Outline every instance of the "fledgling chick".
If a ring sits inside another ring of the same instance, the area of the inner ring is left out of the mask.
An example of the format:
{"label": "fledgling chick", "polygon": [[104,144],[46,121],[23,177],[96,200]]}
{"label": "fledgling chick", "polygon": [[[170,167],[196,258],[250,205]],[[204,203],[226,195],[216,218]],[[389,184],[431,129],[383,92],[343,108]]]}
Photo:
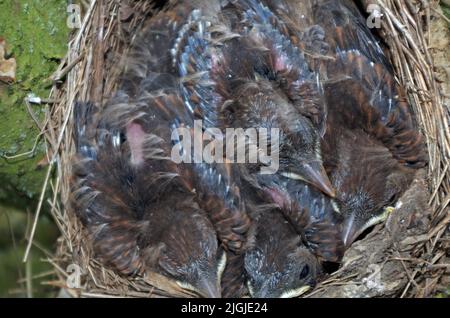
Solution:
{"label": "fledgling chick", "polygon": [[137,242],[141,249],[146,270],[157,271],[174,281],[180,287],[202,297],[217,298],[221,297],[220,279],[226,263],[226,255],[224,250],[218,246],[218,240],[212,224],[208,219],[206,214],[194,201],[194,196],[190,195],[186,197],[186,193],[178,193],[171,191],[170,196],[158,202],[152,209],[158,209],[156,213],[144,215],[144,219],[147,223],[147,227],[143,229],[143,234]]}
{"label": "fledgling chick", "polygon": [[[133,99],[138,99],[138,106],[144,114],[149,112],[159,114],[171,129],[167,138],[171,138],[171,132],[176,137],[178,127],[193,130],[195,117],[187,97],[186,84],[189,76],[183,73],[183,67],[186,57],[200,46],[208,47],[202,32],[207,29],[205,17],[213,17],[220,8],[219,1],[199,1],[174,1],[164,10],[152,17],[134,42],[130,55],[131,57],[123,76],[124,80],[121,89]],[[182,175],[189,189],[197,193],[197,203],[207,212],[217,231],[219,237],[225,248],[238,253],[246,241],[246,234],[251,222],[242,207],[242,200],[239,193],[239,184],[235,182],[233,175],[234,168],[227,163],[222,164],[218,163],[195,162],[194,149],[180,149],[180,152],[190,153],[189,163],[184,162],[178,165],[178,171]],[[204,116],[204,122],[208,125],[208,118],[212,120],[212,116]],[[212,107],[216,104],[208,100],[204,103]],[[205,57],[201,55],[200,62],[206,63],[206,52]],[[125,118],[130,118],[125,109]],[[174,143],[181,144],[179,140],[173,140]],[[145,127],[152,127],[153,122]],[[193,32],[200,34],[194,36]]]}
{"label": "fledgling chick", "polygon": [[124,125],[115,125],[116,118],[105,117],[91,103],[78,103],[74,110],[76,153],[74,164],[71,201],[76,213],[86,228],[96,256],[106,265],[125,275],[144,274],[148,272],[155,272],[167,278],[169,282],[203,297],[220,297],[220,279],[225,263],[225,254],[218,245],[216,233],[206,214],[194,201],[194,195],[185,189],[184,184],[167,159],[165,140],[158,136],[158,131],[145,131],[141,123],[136,119]]}
{"label": "fledgling chick", "polygon": [[[271,203],[263,204],[256,190],[261,188],[254,176],[249,173],[246,167],[241,167],[242,179],[249,182],[243,189],[243,195],[246,199],[246,207],[253,221],[250,231],[250,238],[244,254],[227,256],[227,263],[222,278],[222,288],[224,297],[236,298],[248,295],[258,298],[297,297],[301,295],[314,285],[321,273],[321,267],[316,256],[304,245],[301,237],[283,215],[276,205]],[[309,223],[306,214],[301,214],[307,218],[297,221],[303,224]],[[299,183],[292,180],[287,181],[298,184]],[[269,182],[274,178],[268,177]]]}
{"label": "fledgling chick", "polygon": [[255,221],[256,232],[253,244],[245,254],[244,264],[247,281],[247,285],[250,295],[255,298],[290,298],[299,297],[311,288],[315,286],[317,276],[320,272],[320,266],[316,257],[303,244],[301,238],[286,220],[280,212],[277,209],[260,212]]}
{"label": "fledgling chick", "polygon": [[[334,262],[339,261],[343,253],[343,247],[340,237],[340,233],[333,218],[336,213],[330,197],[335,195],[334,190],[322,165],[320,139],[316,129],[309,120],[300,114],[283,96],[279,91],[273,89],[273,85],[262,79],[258,82],[252,82],[242,85],[236,93],[238,97],[235,104],[228,105],[226,112],[227,120],[237,128],[244,128],[258,127],[267,129],[280,128],[278,159],[280,164],[279,170],[273,175],[259,176],[258,166],[246,164],[246,167],[251,175],[250,178],[254,178],[264,182],[263,191],[259,191],[263,200],[277,203],[287,218],[299,234],[305,234],[305,225],[309,228],[309,242],[314,248],[316,254],[325,260]],[[328,196],[319,191],[311,190],[310,196],[298,198],[297,194],[310,186],[319,189],[328,194]],[[299,221],[309,219],[303,215],[306,208],[311,217],[311,224]],[[316,207],[309,202],[316,197],[322,202]],[[312,216],[319,210],[324,212],[316,219]],[[258,145],[257,141],[253,140],[249,137],[248,144]],[[255,186],[255,190],[260,190],[259,186]],[[314,149],[309,148],[313,143]]]}
{"label": "fledgling chick", "polygon": [[383,143],[359,129],[350,129],[338,123],[335,118],[339,116],[331,111],[328,117],[328,128],[323,140],[322,147],[325,167],[337,192],[336,199],[339,203],[342,220],[342,240],[347,248],[362,233],[370,227],[386,219],[385,209],[394,204],[408,187],[414,176],[416,170],[404,166],[397,161],[389,150]]}
{"label": "fledgling chick", "polygon": [[[410,184],[415,169],[424,167],[427,163],[423,139],[415,126],[412,112],[402,89],[395,81],[392,68],[376,38],[368,27],[365,19],[359,11],[353,1],[345,0],[285,0],[279,1],[263,0],[283,21],[286,21],[290,36],[304,41],[295,41],[307,55],[310,67],[319,73],[324,84],[325,99],[327,106],[327,124],[322,149],[324,164],[337,194],[337,200],[344,218],[342,239],[348,247],[365,229],[384,219],[384,209],[395,202]],[[309,35],[304,29],[317,30]]]}
{"label": "fledgling chick", "polygon": [[[200,18],[192,31],[184,33],[186,45],[180,56],[178,65],[180,77],[184,79],[182,91],[185,103],[194,116],[203,119],[207,127],[232,128],[281,128],[282,140],[280,149],[281,165],[280,173],[289,178],[300,179],[310,183],[329,195],[334,197],[334,192],[324,171],[318,149],[321,129],[314,125],[310,118],[301,114],[301,110],[310,114],[310,108],[321,108],[321,87],[314,74],[309,70],[302,54],[289,41],[275,17],[268,15],[267,9],[257,1],[241,1],[224,7],[219,18],[205,21]],[[256,94],[257,90],[262,91],[261,95]],[[295,97],[291,94],[294,89],[296,92]],[[245,90],[254,88],[253,92]],[[261,114],[266,117],[260,118]]]}
{"label": "fledgling chick", "polygon": [[[269,134],[272,128],[279,129],[279,141],[268,140],[268,145],[278,142],[279,150],[277,154],[280,166],[275,173],[289,179],[307,182],[332,197],[335,195],[334,190],[322,165],[320,150],[320,136],[310,120],[300,114],[297,110],[281,92],[273,87],[269,81],[264,80],[242,84],[236,91],[236,101],[228,106],[224,115],[230,123],[230,127],[247,129],[255,127],[267,129]],[[249,140],[261,148],[257,140]]]}
{"label": "fledgling chick", "polygon": [[[259,177],[260,186],[264,189],[263,193],[279,206],[288,220],[292,223],[298,232],[303,234],[307,243],[321,259],[333,262],[339,262],[343,255],[345,249],[363,232],[368,228],[384,220],[385,216],[385,208],[393,204],[407,188],[413,178],[415,170],[405,166],[395,159],[392,153],[381,141],[362,130],[348,125],[348,118],[342,112],[340,107],[329,106],[326,132],[321,143],[321,151],[327,175],[329,175],[333,186],[336,190],[336,196],[335,200],[326,197],[304,184],[282,180],[278,178]],[[336,90],[345,90],[349,88],[341,84],[327,87],[326,94],[327,98],[333,98]],[[304,223],[300,222],[307,219],[305,215],[309,216],[310,221]],[[340,105],[337,101],[333,105]],[[339,102],[345,103],[348,99]]]}

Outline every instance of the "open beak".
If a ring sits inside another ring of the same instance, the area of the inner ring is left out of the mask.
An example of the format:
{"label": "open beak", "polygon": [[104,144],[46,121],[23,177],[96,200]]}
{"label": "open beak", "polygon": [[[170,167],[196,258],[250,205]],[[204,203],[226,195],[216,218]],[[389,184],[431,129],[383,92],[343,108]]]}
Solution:
{"label": "open beak", "polygon": [[298,173],[292,172],[281,174],[284,176],[291,179],[304,181],[312,185],[318,189],[332,198],[336,198],[336,192],[330,181],[326,172],[323,166],[320,162],[314,162],[310,163],[304,164],[298,168]]}
{"label": "open beak", "polygon": [[210,280],[206,278],[202,278],[199,282],[198,288],[198,292],[200,293],[202,297],[209,298],[221,298],[221,290],[220,288],[214,280]]}

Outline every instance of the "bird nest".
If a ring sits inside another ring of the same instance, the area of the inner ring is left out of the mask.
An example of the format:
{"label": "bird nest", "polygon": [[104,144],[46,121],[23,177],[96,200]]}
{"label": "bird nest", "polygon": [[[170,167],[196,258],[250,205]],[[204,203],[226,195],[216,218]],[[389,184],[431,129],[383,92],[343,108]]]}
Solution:
{"label": "bird nest", "polygon": [[[449,266],[448,249],[449,245],[450,161],[450,142],[448,96],[449,92],[437,61],[444,56],[449,45],[448,29],[437,2],[423,0],[373,0],[361,2],[363,6],[378,4],[383,16],[379,33],[389,50],[391,60],[395,68],[397,79],[406,89],[419,126],[426,139],[429,161],[427,170],[419,171],[410,188],[399,201],[386,222],[377,226],[363,239],[355,243],[346,253],[341,266],[316,286],[306,297],[428,297],[448,288]],[[47,172],[40,203],[36,215],[37,220],[44,201],[44,195],[49,188],[52,194],[48,201],[56,223],[61,231],[61,236],[57,243],[57,250],[52,260],[59,279],[56,285],[62,288],[72,297],[148,297],[183,296],[179,291],[167,289],[158,277],[136,278],[124,277],[105,267],[93,257],[92,247],[86,237],[82,226],[68,204],[70,190],[71,158],[74,152],[72,112],[76,100],[89,100],[101,105],[115,89],[120,68],[118,56],[125,56],[134,36],[142,23],[154,13],[155,1],[90,0],[82,9],[81,25],[72,31],[67,55],[52,78],[54,84],[51,93],[51,99],[54,103],[48,110],[43,126],[50,163]],[[437,31],[440,35],[435,42]]]}

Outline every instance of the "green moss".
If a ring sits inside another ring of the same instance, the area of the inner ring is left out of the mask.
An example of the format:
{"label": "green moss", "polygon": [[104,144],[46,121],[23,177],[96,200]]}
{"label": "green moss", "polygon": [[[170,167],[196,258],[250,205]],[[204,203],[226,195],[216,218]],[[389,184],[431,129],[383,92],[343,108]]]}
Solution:
{"label": "green moss", "polygon": [[438,298],[450,298],[450,286],[448,286],[446,291],[439,293],[434,297]]}
{"label": "green moss", "polygon": [[[450,6],[446,5],[445,3],[441,2],[441,7],[444,14],[449,20],[450,18]],[[450,23],[448,23],[448,27],[450,30]]]}
{"label": "green moss", "polygon": [[[48,87],[44,87],[44,82],[55,70],[67,50],[67,41],[68,29],[66,25],[66,2],[58,0],[35,1],[31,0],[0,0],[0,36],[6,39],[8,46],[8,55],[13,56],[17,62],[17,82],[11,86],[0,85],[0,202],[12,204],[27,202],[38,194],[43,180],[43,171],[36,171],[37,162],[43,157],[43,147],[41,143],[35,154],[15,160],[6,160],[3,156],[12,156],[32,150],[36,137],[39,133],[27,111],[23,99],[31,92],[42,97],[47,97],[49,93]],[[43,106],[33,106],[33,110],[38,118],[42,119],[44,112]]]}
{"label": "green moss", "polygon": [[[444,6],[442,6],[443,11],[445,16],[450,19],[450,7]],[[450,29],[450,25],[449,23],[449,27]]]}

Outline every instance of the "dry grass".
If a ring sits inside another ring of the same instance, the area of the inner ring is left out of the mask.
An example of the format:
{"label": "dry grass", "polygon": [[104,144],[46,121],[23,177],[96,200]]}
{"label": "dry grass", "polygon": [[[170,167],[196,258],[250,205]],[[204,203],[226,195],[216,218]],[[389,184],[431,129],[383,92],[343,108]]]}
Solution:
{"label": "dry grass", "polygon": [[[118,71],[118,56],[123,55],[131,40],[130,36],[152,11],[150,1],[122,1],[122,7],[117,0],[91,0],[85,9],[81,28],[73,31],[67,55],[52,79],[54,84],[50,98],[56,102],[49,108],[46,119],[42,126],[47,143],[49,166],[42,193],[41,201],[35,216],[37,221],[44,199],[44,190],[50,188],[53,195],[45,202],[50,204],[55,221],[61,232],[56,255],[51,261],[60,280],[49,283],[59,287],[66,287],[67,277],[66,266],[73,263],[82,267],[83,274],[80,289],[66,289],[71,296],[94,297],[116,297],[121,296],[134,297],[169,296],[143,279],[126,279],[103,267],[91,257],[91,249],[84,239],[82,227],[68,208],[69,180],[71,173],[70,158],[74,151],[72,136],[72,110],[75,100],[91,100],[100,104],[114,90]],[[381,33],[390,50],[391,58],[396,70],[399,82],[406,88],[420,127],[426,137],[430,162],[427,173],[430,192],[429,204],[433,211],[431,225],[427,234],[415,242],[410,257],[403,257],[399,260],[404,264],[413,262],[421,270],[412,270],[404,265],[408,280],[399,296],[425,296],[432,295],[449,269],[445,262],[449,239],[447,228],[450,221],[449,209],[450,197],[450,151],[449,108],[444,105],[441,85],[436,81],[431,50],[430,26],[435,15],[436,3],[429,1],[373,0],[383,8],[384,16]],[[345,284],[346,279],[331,277],[328,284],[340,285]],[[159,277],[152,277],[152,284],[158,286]]]}

